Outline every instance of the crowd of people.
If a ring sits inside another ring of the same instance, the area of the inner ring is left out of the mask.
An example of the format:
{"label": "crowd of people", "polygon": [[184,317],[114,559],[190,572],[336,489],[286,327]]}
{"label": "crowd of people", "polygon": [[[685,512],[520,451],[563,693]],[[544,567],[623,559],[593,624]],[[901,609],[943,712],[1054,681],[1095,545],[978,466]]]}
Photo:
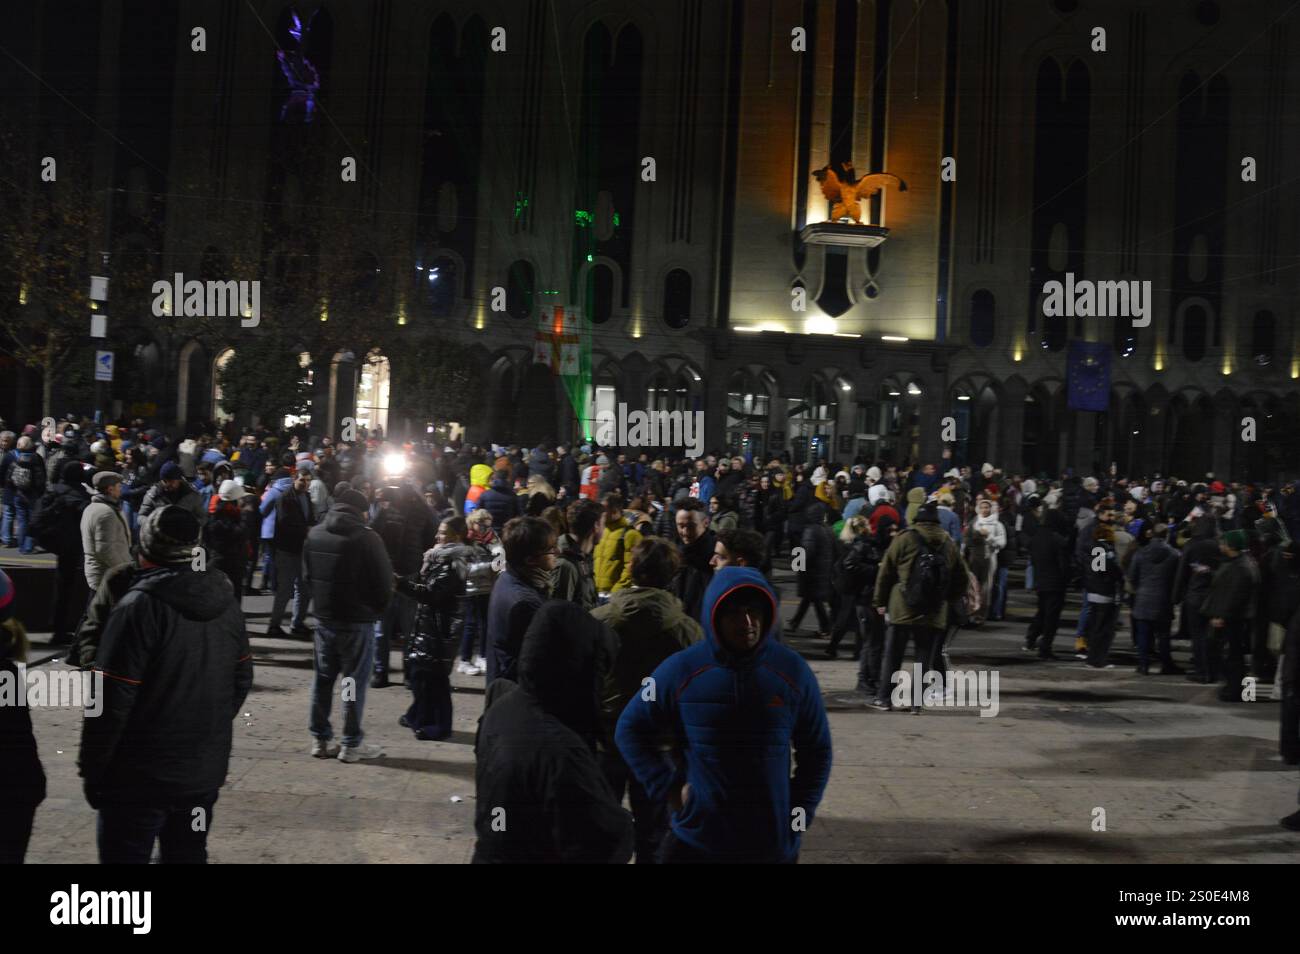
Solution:
{"label": "crowd of people", "polygon": [[[1092,669],[1114,669],[1114,640],[1127,604],[1138,674],[1183,675],[1171,652],[1176,635],[1191,640],[1190,680],[1216,684],[1225,704],[1249,698],[1252,684],[1270,685],[1282,702],[1281,756],[1300,762],[1300,709],[1295,698],[1300,650],[1300,499],[1296,485],[1006,474],[996,467],[810,463],[708,455],[693,460],[591,447],[397,444],[376,433],[348,442],[254,429],[237,435],[217,428],[177,442],[141,421],[105,425],[65,419],[48,432],[0,430],[1,545],[55,555],[55,595],[46,627],[72,663],[103,676],[104,715],[85,720],[79,764],[89,803],[98,810],[101,860],[147,862],[157,839],[164,861],[203,861],[210,822],[199,832],[189,822],[197,809],[210,819],[230,756],[231,723],[254,679],[243,596],[274,594],[264,637],[313,641],[309,754],[353,764],[384,755],[363,728],[366,692],[389,687],[395,650],[411,701],[400,723],[423,741],[452,735],[452,672],[485,679],[487,697],[477,736],[476,861],[794,862],[831,772],[831,739],[819,686],[803,657],[788,646],[812,611],[826,658],[837,659],[850,632],[861,703],[884,711],[908,647],[926,668],[944,672],[955,632],[1006,618],[1011,567],[1021,561],[1038,607],[1024,634],[1024,650],[1053,661],[1067,591],[1083,592],[1072,655]],[[21,861],[45,783],[26,714],[6,721],[5,785],[0,857]],[[795,572],[798,608],[783,629],[773,560]],[[7,620],[0,655],[10,668],[27,650],[22,622]],[[337,742],[330,714],[337,695],[343,718]]]}

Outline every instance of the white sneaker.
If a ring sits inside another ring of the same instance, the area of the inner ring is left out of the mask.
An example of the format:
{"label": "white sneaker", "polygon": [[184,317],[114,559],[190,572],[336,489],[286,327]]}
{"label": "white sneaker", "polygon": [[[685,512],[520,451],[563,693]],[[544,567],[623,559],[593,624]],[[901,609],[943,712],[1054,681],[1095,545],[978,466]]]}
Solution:
{"label": "white sneaker", "polygon": [[456,671],[460,674],[468,674],[468,673],[472,667],[472,663],[461,659],[457,664]]}
{"label": "white sneaker", "polygon": [[341,761],[347,763],[353,763],[363,760],[369,760],[384,756],[384,750],[379,745],[364,742],[357,746],[345,746],[340,749],[337,757]]}
{"label": "white sneaker", "polygon": [[473,661],[473,665],[481,672],[485,672],[487,668],[487,661],[485,657],[481,656],[476,656]]}
{"label": "white sneaker", "polygon": [[311,755],[316,758],[335,758],[339,753],[340,749],[340,745],[332,740],[317,739],[313,739],[311,751]]}
{"label": "white sneaker", "polygon": [[484,674],[485,670],[477,665],[475,664],[467,664],[465,668],[462,670],[463,674],[471,676],[479,676]]}

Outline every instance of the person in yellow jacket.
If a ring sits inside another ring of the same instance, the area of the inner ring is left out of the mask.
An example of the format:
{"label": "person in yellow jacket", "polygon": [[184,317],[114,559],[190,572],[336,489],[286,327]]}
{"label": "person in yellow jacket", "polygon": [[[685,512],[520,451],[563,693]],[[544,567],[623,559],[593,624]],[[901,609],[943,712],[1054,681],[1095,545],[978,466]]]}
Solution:
{"label": "person in yellow jacket", "polygon": [[605,509],[605,524],[603,533],[593,553],[594,577],[598,594],[603,597],[633,585],[631,575],[632,551],[643,538],[641,533],[631,527],[622,512],[625,502],[619,493],[608,493],[601,499]]}
{"label": "person in yellow jacket", "polygon": [[485,464],[474,464],[470,470],[470,487],[465,500],[464,509],[465,516],[474,511],[478,506],[478,499],[487,488],[493,474],[492,468]]}

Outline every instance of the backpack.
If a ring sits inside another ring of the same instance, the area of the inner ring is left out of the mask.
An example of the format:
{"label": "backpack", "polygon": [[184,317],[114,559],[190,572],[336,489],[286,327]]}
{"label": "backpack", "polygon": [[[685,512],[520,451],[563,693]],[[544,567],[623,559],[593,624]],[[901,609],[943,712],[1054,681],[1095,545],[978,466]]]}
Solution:
{"label": "backpack", "polygon": [[16,490],[26,493],[33,485],[32,463],[15,458],[10,471],[10,482]]}
{"label": "backpack", "polygon": [[913,562],[907,582],[903,590],[903,599],[908,608],[918,613],[931,613],[943,606],[949,587],[950,569],[945,548],[946,539],[934,548],[917,531],[910,531],[916,534],[920,544],[920,549]]}

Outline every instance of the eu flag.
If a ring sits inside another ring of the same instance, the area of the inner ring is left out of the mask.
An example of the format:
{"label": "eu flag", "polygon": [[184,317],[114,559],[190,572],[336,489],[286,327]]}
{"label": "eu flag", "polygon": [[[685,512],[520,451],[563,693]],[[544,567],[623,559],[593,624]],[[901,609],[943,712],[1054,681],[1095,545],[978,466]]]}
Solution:
{"label": "eu flag", "polygon": [[1108,411],[1110,392],[1111,364],[1111,347],[1109,343],[1100,343],[1072,340],[1069,346],[1067,373],[1068,407],[1073,410],[1096,411]]}

